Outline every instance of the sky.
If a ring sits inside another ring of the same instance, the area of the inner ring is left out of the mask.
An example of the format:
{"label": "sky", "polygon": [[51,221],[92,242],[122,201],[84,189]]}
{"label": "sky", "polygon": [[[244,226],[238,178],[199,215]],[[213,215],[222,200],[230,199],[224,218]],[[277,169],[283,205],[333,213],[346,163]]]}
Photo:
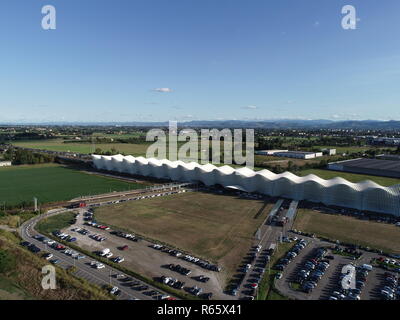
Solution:
{"label": "sky", "polygon": [[[355,119],[400,120],[400,18],[400,1],[396,0],[245,0],[1,0],[0,7],[0,123],[19,122],[72,122],[199,120],[327,119],[336,120]],[[356,8],[357,20],[355,31],[342,29],[343,5],[352,5]],[[46,5],[53,5],[56,10],[56,30],[42,29],[42,8]]]}

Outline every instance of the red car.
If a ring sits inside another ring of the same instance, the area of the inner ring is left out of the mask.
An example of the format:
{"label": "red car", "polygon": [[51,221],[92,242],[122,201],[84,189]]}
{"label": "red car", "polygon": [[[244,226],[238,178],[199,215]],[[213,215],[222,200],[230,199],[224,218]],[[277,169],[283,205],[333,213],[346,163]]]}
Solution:
{"label": "red car", "polygon": [[121,247],[120,246],[120,250],[124,251],[128,249],[128,245],[125,245]]}

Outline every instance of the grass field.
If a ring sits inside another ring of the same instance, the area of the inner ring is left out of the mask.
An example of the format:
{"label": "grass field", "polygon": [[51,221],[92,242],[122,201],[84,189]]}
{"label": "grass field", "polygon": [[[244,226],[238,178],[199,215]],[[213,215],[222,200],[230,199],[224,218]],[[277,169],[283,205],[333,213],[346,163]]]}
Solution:
{"label": "grass field", "polygon": [[131,189],[140,188],[142,185],[114,179],[88,174],[59,165],[50,164],[44,165],[22,166],[14,167],[0,168],[0,207],[5,202],[6,205],[15,205],[25,201],[32,202],[33,197],[37,197],[40,203],[44,203],[68,200],[83,195],[91,195],[105,193],[112,191],[121,191]]}
{"label": "grass field", "polygon": [[369,180],[373,181],[383,186],[391,186],[396,184],[400,184],[400,179],[367,175],[351,173],[335,171],[319,169],[311,169],[307,170],[303,170],[295,173],[300,176],[305,176],[309,174],[314,174],[324,179],[331,179],[337,177],[341,177],[353,183]]}
{"label": "grass field", "polygon": [[400,253],[400,228],[394,225],[362,220],[346,216],[326,214],[307,209],[299,209],[296,218],[295,223],[293,228],[306,232],[313,233],[327,238],[371,247],[394,253]]}
{"label": "grass field", "polygon": [[[144,236],[158,240],[194,254],[221,263],[229,273],[233,272],[237,265],[246,253],[252,243],[254,233],[265,218],[273,204],[265,204],[261,201],[241,199],[232,196],[193,192],[164,197],[131,202],[110,206],[106,206],[96,209],[96,219],[104,223],[140,234]],[[255,218],[258,212],[262,213]]]}
{"label": "grass field", "polygon": [[36,226],[37,231],[43,234],[49,234],[56,230],[60,230],[65,228],[71,225],[71,221],[74,219],[75,215],[73,212],[66,212],[41,220]]}
{"label": "grass field", "polygon": [[[119,153],[127,155],[140,156],[146,156],[146,152],[149,147],[154,142],[142,143],[138,144],[126,143],[100,143],[93,145],[89,143],[76,143],[72,142],[64,143],[62,139],[51,139],[49,140],[41,140],[21,141],[17,141],[13,143],[14,145],[27,148],[56,151],[61,152],[71,152],[76,153],[91,154],[95,152],[95,149],[100,148],[102,152],[111,152],[112,149],[117,150],[112,153]],[[188,154],[186,159],[181,159],[187,161],[197,161],[197,159],[190,159]],[[183,142],[178,142],[178,150],[185,143]],[[167,157],[169,154],[168,145],[167,143],[166,149]]]}
{"label": "grass field", "polygon": [[[71,152],[89,154],[95,152],[93,145],[88,143],[64,143],[62,139],[53,139],[49,140],[42,140],[22,141],[18,141],[13,143],[14,145],[29,148],[48,150],[64,152]],[[119,152],[129,154],[136,156],[144,156],[148,147],[151,144],[139,144],[117,143],[107,143],[105,144],[96,144],[94,148],[99,148],[103,151],[110,151],[114,148]]]}

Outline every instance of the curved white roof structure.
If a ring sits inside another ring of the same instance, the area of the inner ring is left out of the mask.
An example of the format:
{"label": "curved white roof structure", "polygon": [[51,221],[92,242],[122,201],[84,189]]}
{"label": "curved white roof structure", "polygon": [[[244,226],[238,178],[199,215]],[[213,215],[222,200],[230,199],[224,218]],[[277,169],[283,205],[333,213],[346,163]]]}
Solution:
{"label": "curved white roof structure", "polygon": [[117,155],[113,156],[107,156],[93,155],[93,162],[96,168],[106,170],[169,179],[177,181],[199,181],[209,186],[219,184],[225,187],[233,187],[250,192],[257,192],[271,196],[282,197],[297,200],[306,200],[326,204],[390,214],[400,216],[400,184],[389,187],[384,187],[368,180],[358,183],[352,183],[339,177],[327,181],[313,174],[304,177],[300,177],[288,172],[276,174],[268,170],[254,171],[248,168],[235,169],[229,166],[217,167],[211,164],[201,165],[194,162],[187,163],[180,161],[161,160],[153,158],[149,158]]}

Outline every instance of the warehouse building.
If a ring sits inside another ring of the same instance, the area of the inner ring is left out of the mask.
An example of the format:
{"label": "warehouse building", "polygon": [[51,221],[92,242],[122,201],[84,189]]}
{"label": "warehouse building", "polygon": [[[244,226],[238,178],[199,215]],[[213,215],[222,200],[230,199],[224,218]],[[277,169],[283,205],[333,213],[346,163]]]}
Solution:
{"label": "warehouse building", "polygon": [[328,169],[338,171],[348,172],[355,173],[371,175],[382,176],[396,178],[400,178],[400,161],[396,160],[366,159],[368,158],[360,158],[330,163],[328,165]]}
{"label": "warehouse building", "polygon": [[289,150],[260,150],[255,152],[256,155],[274,155],[275,153],[282,152],[286,152]]}
{"label": "warehouse building", "polygon": [[235,169],[229,166],[217,167],[211,164],[202,165],[195,162],[186,163],[181,161],[159,160],[159,159],[118,155],[110,156],[93,155],[93,164],[98,169],[120,172],[163,179],[167,178],[173,181],[190,182],[201,182],[208,186],[215,185],[221,185],[227,188],[233,188],[250,192],[256,192],[274,197],[282,197],[295,200],[305,200],[324,204],[395,215],[400,217],[400,185],[384,187],[371,181],[365,181],[358,183],[353,183],[341,178],[326,180],[314,175],[300,177],[288,172],[276,174],[268,170],[254,171],[246,167]]}
{"label": "warehouse building", "polygon": [[279,150],[261,150],[254,153],[257,155],[266,155],[280,157],[292,158],[301,159],[314,159],[314,158],[323,156],[323,152],[309,152],[299,151]]}
{"label": "warehouse building", "polygon": [[284,152],[278,152],[274,153],[274,156],[281,157],[291,158],[302,159],[312,159],[323,156],[323,153],[321,152],[314,152],[294,151],[286,151]]}

